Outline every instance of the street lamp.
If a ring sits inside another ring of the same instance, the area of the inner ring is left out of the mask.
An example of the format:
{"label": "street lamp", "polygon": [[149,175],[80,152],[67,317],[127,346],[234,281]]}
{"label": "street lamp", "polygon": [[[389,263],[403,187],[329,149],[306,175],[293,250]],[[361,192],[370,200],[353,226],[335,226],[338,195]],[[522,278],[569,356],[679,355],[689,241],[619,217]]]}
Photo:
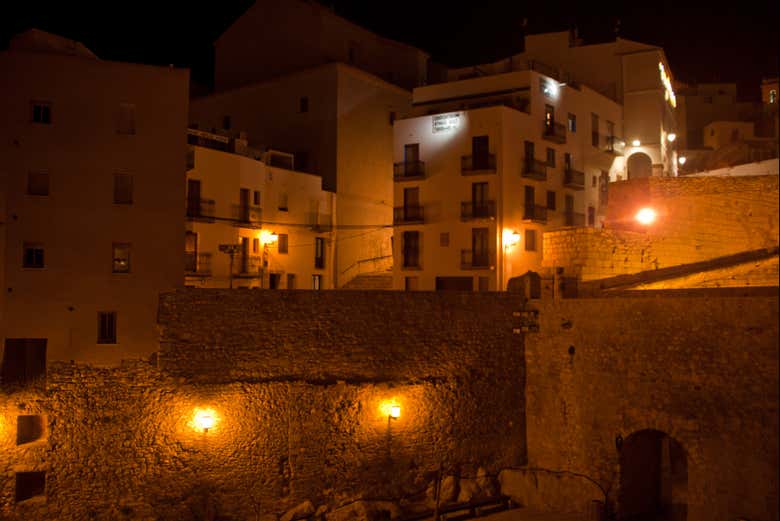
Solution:
{"label": "street lamp", "polygon": [[265,269],[268,265],[269,251],[269,246],[278,241],[278,234],[272,231],[265,230],[261,230],[260,235],[260,241],[263,246],[263,253],[260,277],[261,279],[261,288],[264,288]]}
{"label": "street lamp", "polygon": [[219,251],[228,254],[230,259],[229,278],[229,288],[232,289],[233,287],[233,272],[234,258],[235,254],[239,252],[242,248],[241,244],[219,244]]}

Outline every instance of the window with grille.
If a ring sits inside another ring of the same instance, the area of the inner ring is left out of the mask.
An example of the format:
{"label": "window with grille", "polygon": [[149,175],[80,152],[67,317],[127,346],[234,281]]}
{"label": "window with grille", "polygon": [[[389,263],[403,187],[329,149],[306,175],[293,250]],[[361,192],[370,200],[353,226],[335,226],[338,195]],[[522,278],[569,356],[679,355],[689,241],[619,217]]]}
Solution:
{"label": "window with grille", "polygon": [[117,312],[98,312],[98,330],[97,343],[102,344],[115,344],[117,337]]}
{"label": "window with grille", "polygon": [[288,254],[288,234],[278,234],[278,243],[277,241],[278,249],[278,253],[283,254]]}
{"label": "window with grille", "polygon": [[113,253],[112,270],[113,273],[130,273],[130,243],[114,243],[112,249]]}
{"label": "window with grille", "polygon": [[31,118],[32,122],[42,124],[51,124],[52,120],[52,107],[50,102],[36,101],[31,103]]}
{"label": "window with grille", "polygon": [[42,243],[23,242],[23,268],[44,268],[44,249]]}
{"label": "window with grille", "polygon": [[323,269],[325,264],[324,259],[325,242],[324,238],[316,237],[315,240],[315,268],[319,269]]}
{"label": "window with grille", "polygon": [[536,231],[528,228],[525,232],[525,251],[536,251]]}

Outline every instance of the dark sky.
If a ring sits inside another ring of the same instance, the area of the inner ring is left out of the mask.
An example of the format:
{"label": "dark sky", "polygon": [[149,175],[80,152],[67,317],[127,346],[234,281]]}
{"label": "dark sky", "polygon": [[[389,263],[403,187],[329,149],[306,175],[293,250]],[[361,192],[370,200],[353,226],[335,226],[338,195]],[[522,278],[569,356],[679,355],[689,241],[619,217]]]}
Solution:
{"label": "dark sky", "polygon": [[[621,36],[664,47],[675,78],[685,81],[737,81],[741,97],[757,99],[760,77],[777,75],[779,37],[780,3],[775,0],[718,1],[696,4],[663,0],[626,0],[619,3],[591,0],[572,4],[539,0],[534,2],[473,0],[467,3],[450,1],[412,0],[322,0],[324,4],[333,7],[337,13],[385,36],[417,46],[431,53],[435,60],[452,65],[472,64],[496,59],[522,50],[523,18],[528,20],[527,29],[530,33],[565,29],[575,22],[585,41],[607,41],[612,35],[615,22],[619,17]],[[194,81],[207,84],[211,77],[211,43],[238,16],[252,4],[253,0],[228,0],[209,3],[160,1],[82,3],[78,2],[26,2],[26,6],[4,12],[0,20],[0,44],[4,47],[10,35],[30,27],[37,27],[81,41],[102,58],[117,60],[191,67]]]}

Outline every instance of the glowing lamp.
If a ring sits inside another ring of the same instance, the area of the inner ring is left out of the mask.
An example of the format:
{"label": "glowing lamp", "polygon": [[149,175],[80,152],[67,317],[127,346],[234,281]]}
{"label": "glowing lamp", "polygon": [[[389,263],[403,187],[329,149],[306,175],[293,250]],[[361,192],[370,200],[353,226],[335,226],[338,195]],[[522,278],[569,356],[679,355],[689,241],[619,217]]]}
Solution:
{"label": "glowing lamp", "polygon": [[520,235],[517,231],[511,230],[504,230],[503,235],[503,241],[506,246],[512,246],[520,241]]}
{"label": "glowing lamp", "polygon": [[676,134],[674,133],[669,133],[667,136],[667,138],[670,143],[675,141],[676,139]]}
{"label": "glowing lamp", "polygon": [[685,156],[682,156],[678,158],[678,162],[680,165],[684,165],[686,163],[687,159]]}
{"label": "glowing lamp", "polygon": [[390,410],[389,414],[390,418],[397,419],[400,417],[401,409],[399,405],[394,405],[390,407]]}
{"label": "glowing lamp", "polygon": [[639,147],[641,144],[640,140],[636,139],[634,139],[631,143],[633,147]]}
{"label": "glowing lamp", "polygon": [[656,220],[657,216],[656,212],[651,208],[641,208],[637,213],[634,218],[641,224],[646,226],[652,224]]}
{"label": "glowing lamp", "polygon": [[271,244],[277,242],[278,238],[277,234],[273,232],[265,230],[262,230],[260,234],[260,240],[262,244]]}
{"label": "glowing lamp", "polygon": [[196,428],[202,430],[205,434],[211,428],[215,425],[215,415],[213,411],[209,410],[200,410],[196,412],[194,419],[194,424]]}

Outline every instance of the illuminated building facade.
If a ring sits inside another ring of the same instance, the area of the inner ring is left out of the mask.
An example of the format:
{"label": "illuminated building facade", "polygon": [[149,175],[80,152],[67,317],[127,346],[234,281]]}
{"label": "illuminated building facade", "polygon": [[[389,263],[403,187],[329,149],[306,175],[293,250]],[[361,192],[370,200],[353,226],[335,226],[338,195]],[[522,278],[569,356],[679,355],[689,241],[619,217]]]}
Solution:
{"label": "illuminated building facade", "polygon": [[186,226],[184,246],[186,285],[200,287],[266,288],[273,289],[333,289],[333,232],[332,221],[336,194],[321,190],[321,177],[294,171],[294,156],[274,151],[261,152],[247,147],[245,139],[190,129],[187,134],[191,149],[187,175]]}
{"label": "illuminated building facade", "polygon": [[506,289],[508,279],[541,267],[543,232],[564,227],[599,227],[609,179],[617,175],[623,152],[622,108],[618,103],[585,86],[562,83],[546,75],[526,70],[460,80],[418,88],[413,91],[413,116],[395,122],[394,167],[394,289],[423,290],[446,289],[497,291]]}
{"label": "illuminated building facade", "polygon": [[4,337],[6,367],[21,367],[35,359],[36,368],[45,368],[45,360],[71,360],[111,364],[123,359],[150,355],[157,347],[156,312],[159,293],[182,286],[183,257],[169,252],[183,250],[184,235],[182,178],[185,170],[188,70],[100,60],[80,43],[34,29],[14,37],[7,52],[0,53],[0,109],[6,117],[2,126],[3,166],[0,191],[2,209],[0,283],[3,289],[0,299],[0,335]]}

